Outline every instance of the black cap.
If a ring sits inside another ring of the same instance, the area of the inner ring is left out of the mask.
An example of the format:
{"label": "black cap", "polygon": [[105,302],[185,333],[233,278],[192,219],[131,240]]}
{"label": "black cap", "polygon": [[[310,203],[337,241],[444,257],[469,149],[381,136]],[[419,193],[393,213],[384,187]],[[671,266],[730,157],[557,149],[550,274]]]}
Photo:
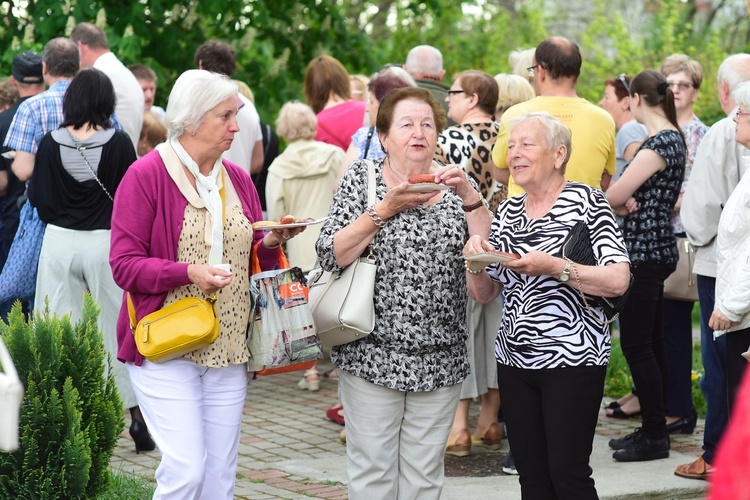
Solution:
{"label": "black cap", "polygon": [[30,51],[24,51],[14,57],[12,64],[12,76],[20,83],[35,84],[44,82],[42,71],[42,56],[36,52]]}

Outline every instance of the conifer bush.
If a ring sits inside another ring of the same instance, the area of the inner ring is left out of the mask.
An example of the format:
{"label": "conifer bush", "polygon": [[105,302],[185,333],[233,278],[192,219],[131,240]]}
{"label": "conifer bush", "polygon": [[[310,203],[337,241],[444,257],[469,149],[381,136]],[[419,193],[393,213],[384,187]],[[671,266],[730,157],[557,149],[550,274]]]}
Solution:
{"label": "conifer bush", "polygon": [[85,295],[81,321],[73,325],[68,315],[61,317],[50,314],[48,309],[27,321],[18,302],[13,308],[6,323],[0,321],[0,330],[25,388],[25,394],[19,422],[20,449],[12,454],[0,454],[0,494],[3,498],[56,498],[75,499],[92,498],[106,489],[110,480],[109,462],[118,437],[124,427],[122,404],[109,366],[111,362],[104,349],[102,335],[97,326],[99,309],[90,295]]}

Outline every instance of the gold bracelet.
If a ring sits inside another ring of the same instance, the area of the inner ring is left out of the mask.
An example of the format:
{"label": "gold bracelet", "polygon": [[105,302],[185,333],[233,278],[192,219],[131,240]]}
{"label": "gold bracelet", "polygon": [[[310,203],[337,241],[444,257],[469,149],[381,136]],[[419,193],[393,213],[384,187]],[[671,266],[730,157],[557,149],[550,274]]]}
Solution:
{"label": "gold bracelet", "polygon": [[473,275],[477,275],[481,274],[484,270],[484,268],[477,270],[473,270],[471,269],[469,261],[465,261],[465,264],[466,270],[469,274]]}
{"label": "gold bracelet", "polygon": [[579,292],[579,293],[586,308],[593,317],[597,317],[591,309],[586,298],[584,293],[582,289],[582,285],[577,268],[574,262],[569,260],[571,269],[575,277]]}

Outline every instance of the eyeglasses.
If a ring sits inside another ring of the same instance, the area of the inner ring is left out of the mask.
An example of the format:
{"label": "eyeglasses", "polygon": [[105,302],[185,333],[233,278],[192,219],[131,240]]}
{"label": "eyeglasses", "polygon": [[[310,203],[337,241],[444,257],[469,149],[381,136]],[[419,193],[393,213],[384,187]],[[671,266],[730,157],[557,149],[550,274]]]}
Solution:
{"label": "eyeglasses", "polygon": [[466,92],[462,89],[460,90],[448,90],[447,93],[449,96],[457,94],[460,94]]}
{"label": "eyeglasses", "polygon": [[626,75],[624,73],[620,73],[622,74],[618,75],[617,80],[621,83],[628,94],[630,93],[630,88],[626,78]]}
{"label": "eyeglasses", "polygon": [[693,83],[687,82],[669,82],[668,80],[667,84],[669,88],[676,86],[681,90],[687,90],[694,87]]}
{"label": "eyeglasses", "polygon": [[750,116],[750,112],[742,112],[739,108],[735,114],[736,118],[740,118],[744,116]]}
{"label": "eyeglasses", "polygon": [[530,77],[534,77],[534,71],[538,66],[539,68],[540,64],[537,64],[526,68],[528,76]]}

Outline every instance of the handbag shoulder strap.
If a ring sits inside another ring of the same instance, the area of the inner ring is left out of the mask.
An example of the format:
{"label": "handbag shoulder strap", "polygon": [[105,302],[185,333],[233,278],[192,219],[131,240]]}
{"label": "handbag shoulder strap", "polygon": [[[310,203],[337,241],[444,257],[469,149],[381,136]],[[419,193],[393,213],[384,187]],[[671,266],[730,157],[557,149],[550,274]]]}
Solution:
{"label": "handbag shoulder strap", "polygon": [[368,170],[368,191],[367,208],[375,204],[376,198],[376,184],[377,184],[375,171],[375,167],[374,162],[366,159],[362,160],[367,164]]}
{"label": "handbag shoulder strap", "polygon": [[375,128],[376,127],[373,126],[369,127],[367,136],[363,155],[363,159],[367,159],[367,157],[372,139],[372,138],[374,134]]}
{"label": "handbag shoulder strap", "polygon": [[136,314],[132,299],[129,292],[126,292],[127,305],[128,309],[130,324],[131,332],[134,332],[137,324],[136,318]]}

